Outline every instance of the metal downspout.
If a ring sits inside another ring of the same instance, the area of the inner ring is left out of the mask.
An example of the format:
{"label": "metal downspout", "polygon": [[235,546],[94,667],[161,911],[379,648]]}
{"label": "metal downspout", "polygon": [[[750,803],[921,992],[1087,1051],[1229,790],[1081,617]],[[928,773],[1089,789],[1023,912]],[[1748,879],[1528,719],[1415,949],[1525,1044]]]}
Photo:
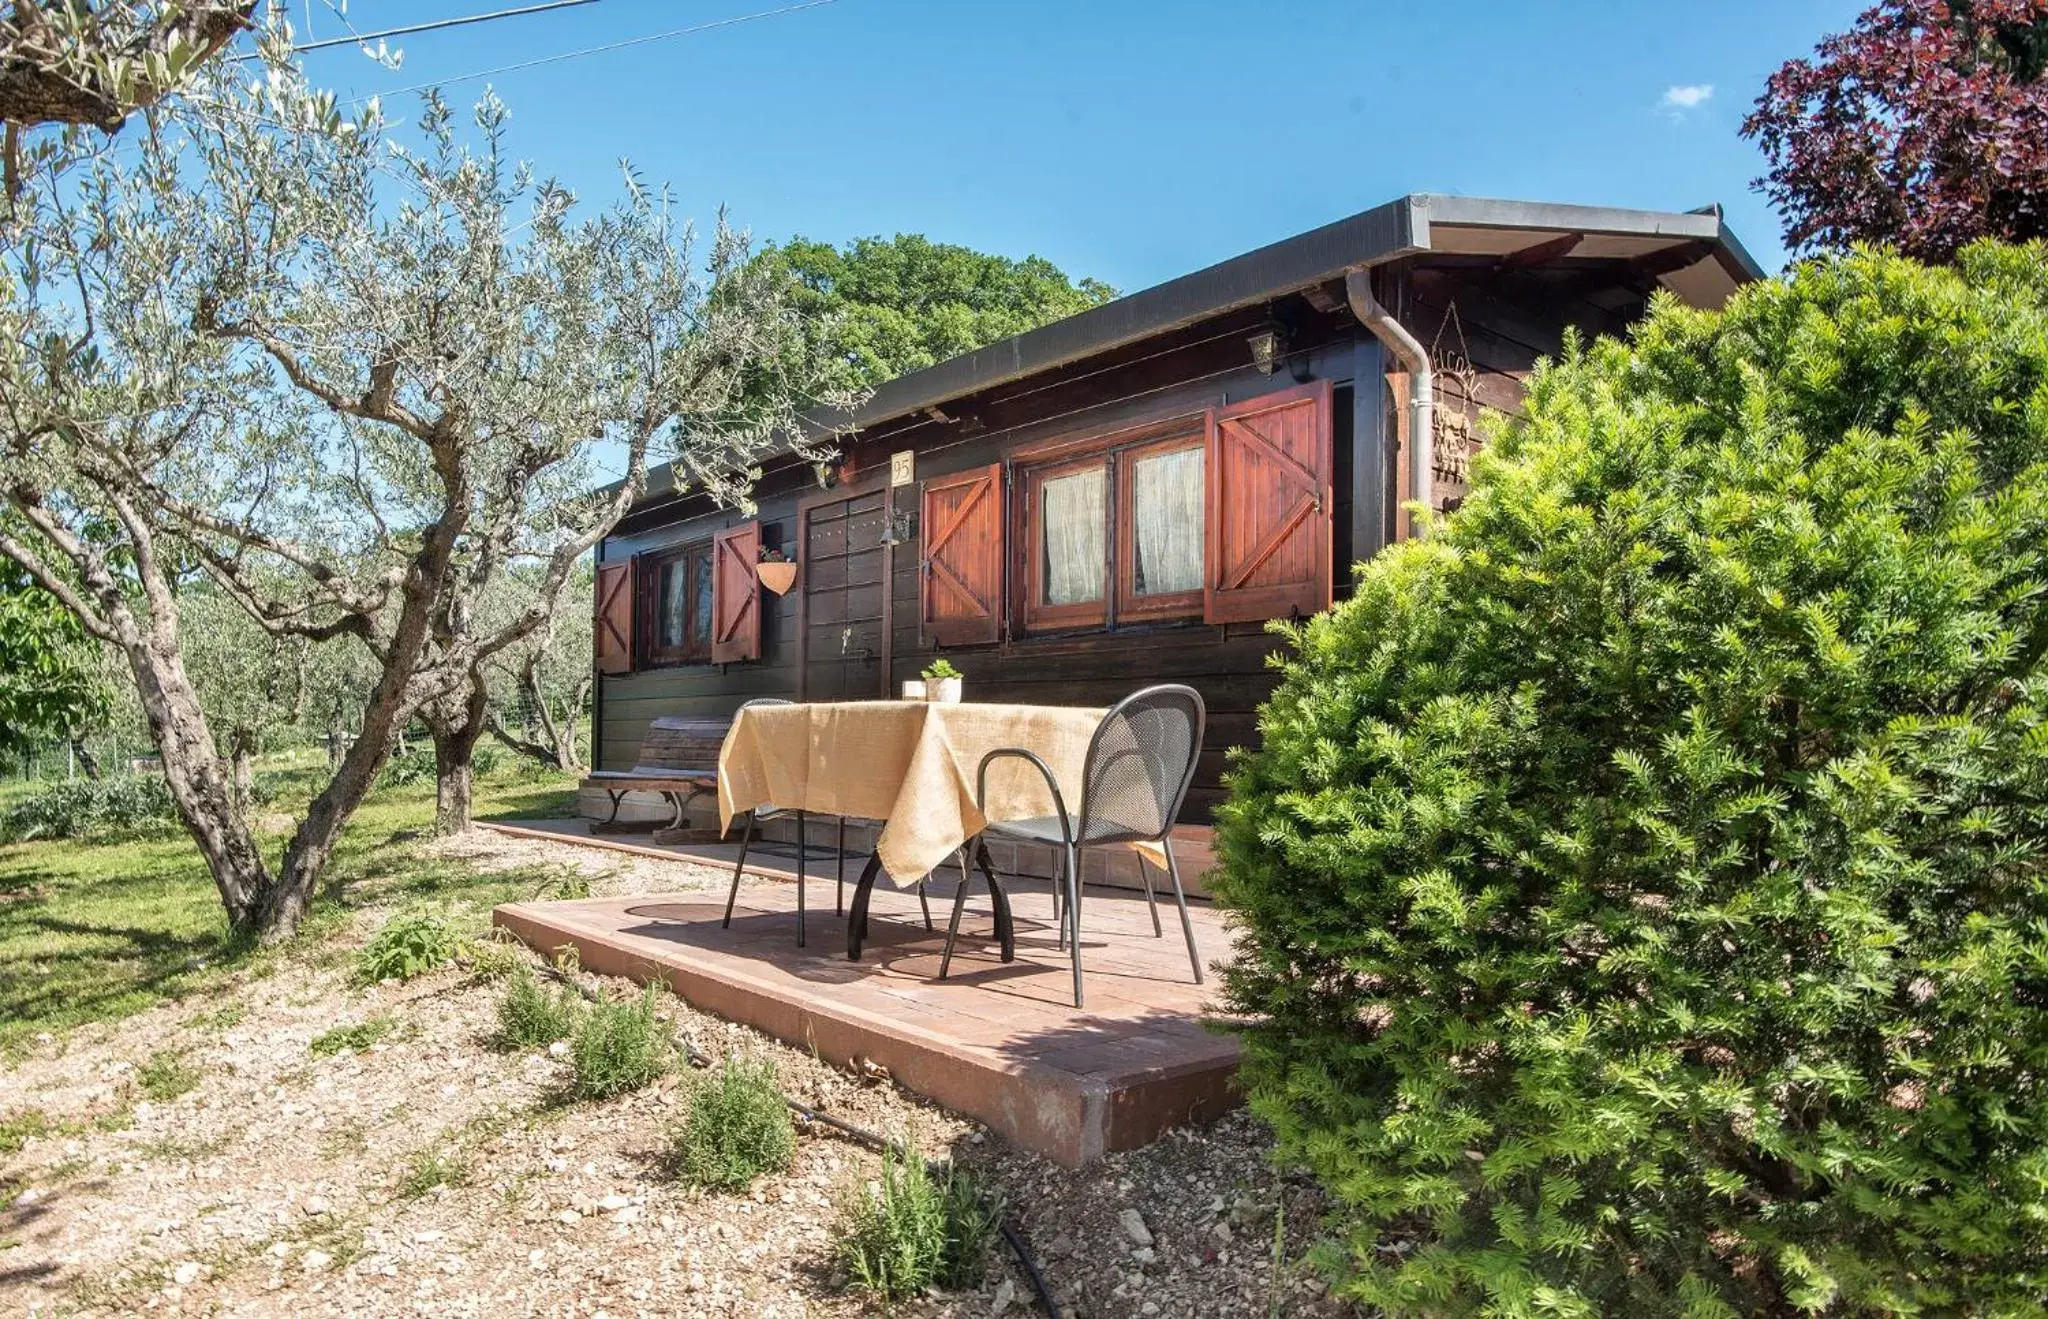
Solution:
{"label": "metal downspout", "polygon": [[1347,300],[1354,317],[1400,360],[1409,374],[1410,444],[1410,500],[1428,508],[1433,507],[1433,369],[1427,350],[1372,294],[1369,271],[1348,272],[1345,281]]}

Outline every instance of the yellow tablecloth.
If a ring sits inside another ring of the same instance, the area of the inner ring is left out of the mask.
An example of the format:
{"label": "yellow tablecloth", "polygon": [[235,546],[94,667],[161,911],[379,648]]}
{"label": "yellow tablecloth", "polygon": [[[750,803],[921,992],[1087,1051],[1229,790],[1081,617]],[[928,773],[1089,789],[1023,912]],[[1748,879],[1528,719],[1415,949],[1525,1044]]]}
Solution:
{"label": "yellow tablecloth", "polygon": [[1104,710],[1008,704],[869,701],[757,706],[740,711],[722,747],[719,760],[719,802],[722,830],[744,811],[765,806],[887,821],[877,844],[882,867],[897,880],[912,881],[936,869],[989,822],[1051,816],[1055,809],[1042,777],[1025,761],[1006,757],[990,767],[986,818],[975,803],[975,773],[985,753],[1001,746],[1031,749],[1050,766],[1077,826],[1086,750]]}

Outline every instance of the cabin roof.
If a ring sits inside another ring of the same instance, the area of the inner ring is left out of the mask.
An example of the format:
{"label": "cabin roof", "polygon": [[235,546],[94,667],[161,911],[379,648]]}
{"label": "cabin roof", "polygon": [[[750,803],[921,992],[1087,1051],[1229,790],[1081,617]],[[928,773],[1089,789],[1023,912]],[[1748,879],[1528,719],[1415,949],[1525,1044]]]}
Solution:
{"label": "cabin roof", "polygon": [[[818,429],[863,430],[892,420],[1341,278],[1348,272],[1411,256],[1497,257],[1512,263],[1518,253],[1532,260],[1604,260],[1632,266],[1695,306],[1717,306],[1742,284],[1765,274],[1724,222],[1718,205],[1681,213],[1416,193],[1412,194],[888,381],[855,410],[809,418]],[[650,473],[645,499],[666,495],[674,483],[666,464]]]}

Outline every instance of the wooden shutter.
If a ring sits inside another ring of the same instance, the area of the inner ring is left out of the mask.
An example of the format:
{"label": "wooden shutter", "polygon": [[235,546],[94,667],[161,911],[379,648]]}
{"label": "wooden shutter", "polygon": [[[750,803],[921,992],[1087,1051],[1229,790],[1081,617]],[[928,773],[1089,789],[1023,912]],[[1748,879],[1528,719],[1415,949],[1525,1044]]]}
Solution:
{"label": "wooden shutter", "polygon": [[1002,465],[998,464],[926,481],[922,489],[920,526],[923,543],[919,579],[920,622],[925,638],[931,643],[958,645],[996,642],[1000,637],[1002,588]]}
{"label": "wooden shutter", "polygon": [[599,565],[596,570],[594,597],[595,603],[594,632],[595,664],[598,672],[608,674],[630,672],[634,665],[633,637],[634,633],[633,561],[629,559]]}
{"label": "wooden shutter", "polygon": [[759,522],[748,522],[716,534],[712,541],[713,617],[710,659],[720,664],[760,658],[760,587],[756,571],[761,539]]}
{"label": "wooden shutter", "polygon": [[1231,404],[1215,413],[1208,444],[1208,569],[1203,618],[1212,623],[1259,621],[1317,612],[1330,605],[1332,584],[1331,386],[1319,382]]}

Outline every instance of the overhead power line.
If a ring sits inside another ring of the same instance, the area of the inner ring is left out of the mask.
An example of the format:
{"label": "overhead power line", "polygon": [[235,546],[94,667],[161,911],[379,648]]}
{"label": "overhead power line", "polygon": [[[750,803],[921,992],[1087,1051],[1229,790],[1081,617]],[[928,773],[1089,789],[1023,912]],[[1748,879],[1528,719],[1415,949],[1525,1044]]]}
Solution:
{"label": "overhead power line", "polygon": [[[598,0],[545,0],[547,2],[477,14],[457,16],[410,25],[301,43],[292,47],[293,53],[300,54],[344,46],[361,46],[376,40],[417,34],[598,3]],[[245,62],[261,58],[260,52],[250,51],[234,57]]]}
{"label": "overhead power line", "polygon": [[304,43],[293,48],[297,54],[341,46],[363,44],[385,38],[404,36],[597,3],[599,0],[548,0],[548,2],[472,15],[459,16],[411,25]]}
{"label": "overhead power line", "polygon": [[[398,96],[435,87],[444,87],[468,81],[671,39],[784,15],[832,4],[837,0],[805,0],[803,2],[621,40],[577,50],[562,52],[515,63],[446,78],[439,78],[392,91],[374,93],[379,96]],[[366,95],[356,101],[369,99]]]}

